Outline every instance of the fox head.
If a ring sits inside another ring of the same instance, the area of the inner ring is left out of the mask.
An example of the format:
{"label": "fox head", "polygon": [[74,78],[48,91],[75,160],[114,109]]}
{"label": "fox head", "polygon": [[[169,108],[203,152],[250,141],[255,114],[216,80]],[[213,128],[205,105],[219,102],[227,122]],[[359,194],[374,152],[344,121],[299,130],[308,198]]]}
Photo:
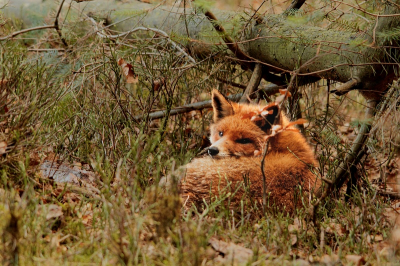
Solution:
{"label": "fox head", "polygon": [[[230,101],[216,90],[212,91],[212,105],[214,113],[210,139],[212,145],[208,149],[208,154],[214,157],[241,156],[252,156],[260,154],[265,144],[265,137],[269,134],[274,123],[281,124],[287,118],[280,115],[278,104],[274,103],[264,106],[245,104],[238,104]],[[255,114],[259,116],[259,119],[254,119]]]}

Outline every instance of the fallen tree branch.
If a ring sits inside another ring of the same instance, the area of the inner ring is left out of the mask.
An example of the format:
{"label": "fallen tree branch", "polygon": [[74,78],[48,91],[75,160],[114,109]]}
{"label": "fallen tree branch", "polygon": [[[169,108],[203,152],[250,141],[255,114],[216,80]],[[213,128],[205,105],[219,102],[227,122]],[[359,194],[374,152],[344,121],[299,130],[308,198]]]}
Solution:
{"label": "fallen tree branch", "polygon": [[315,222],[315,218],[316,210],[319,205],[330,193],[334,189],[338,190],[343,184],[345,180],[351,166],[355,164],[359,154],[364,146],[364,144],[368,137],[370,132],[371,126],[370,120],[374,117],[375,113],[375,109],[377,105],[378,101],[374,100],[369,100],[367,103],[367,107],[365,113],[365,121],[362,125],[360,130],[355,140],[354,141],[350,151],[346,156],[343,162],[339,166],[336,171],[335,174],[330,183],[323,179],[328,184],[319,188],[315,194],[317,198],[316,202],[311,206],[309,210],[309,214]]}
{"label": "fallen tree branch", "polygon": [[[171,116],[189,112],[195,110],[201,110],[207,108],[212,108],[211,100],[207,100],[209,101],[204,101],[186,105],[172,109],[170,110],[168,115]],[[140,121],[148,117],[148,119],[158,119],[162,118],[166,116],[168,111],[166,110],[162,110],[147,114],[143,114],[132,117],[136,121]],[[258,90],[268,95],[272,95],[277,93],[284,87],[271,84],[263,88]],[[243,94],[241,93],[233,95],[226,97],[230,100],[235,102],[239,101]],[[257,94],[253,94],[248,97],[252,98],[256,98]]]}
{"label": "fallen tree branch", "polygon": [[341,96],[356,88],[359,83],[359,80],[355,78],[352,79],[338,87],[337,89],[331,90],[331,93],[335,93],[336,95]]}
{"label": "fallen tree branch", "polygon": [[377,193],[384,196],[388,196],[388,197],[396,199],[400,199],[400,193],[394,192],[383,190],[378,190]]}
{"label": "fallen tree branch", "polygon": [[258,63],[257,63],[254,68],[253,73],[245,91],[239,101],[241,103],[247,103],[249,102],[248,97],[254,93],[258,87],[260,83],[262,76],[262,65]]}
{"label": "fallen tree branch", "polygon": [[[343,179],[345,178],[349,168],[353,164],[362,148],[369,135],[369,132],[371,128],[371,120],[374,116],[376,107],[378,102],[374,100],[369,100],[367,103],[367,107],[365,115],[365,121],[362,125],[360,130],[355,140],[354,141],[350,151],[346,156],[343,162],[339,166],[336,172],[333,180],[332,180],[335,185],[336,186],[341,183],[343,183]],[[341,189],[339,187],[335,187],[335,189]]]}

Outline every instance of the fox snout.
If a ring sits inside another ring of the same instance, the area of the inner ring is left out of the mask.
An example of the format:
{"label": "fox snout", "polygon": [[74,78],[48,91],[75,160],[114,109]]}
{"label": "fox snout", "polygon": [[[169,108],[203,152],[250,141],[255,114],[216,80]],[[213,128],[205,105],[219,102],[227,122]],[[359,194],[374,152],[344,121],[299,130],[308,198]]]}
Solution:
{"label": "fox snout", "polygon": [[217,147],[213,146],[212,146],[208,148],[208,153],[209,155],[214,156],[218,154],[219,153],[219,149]]}

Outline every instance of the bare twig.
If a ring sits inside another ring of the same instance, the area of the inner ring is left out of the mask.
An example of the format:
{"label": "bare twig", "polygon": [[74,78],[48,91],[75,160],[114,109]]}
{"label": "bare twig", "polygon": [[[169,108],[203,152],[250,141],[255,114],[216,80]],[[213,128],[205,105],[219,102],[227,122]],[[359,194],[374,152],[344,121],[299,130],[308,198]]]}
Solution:
{"label": "bare twig", "polygon": [[[266,178],[264,170],[264,164],[268,149],[269,141],[266,141],[262,156],[261,165],[261,170],[263,178],[263,213],[265,216],[266,206],[266,195],[267,189],[266,182]],[[297,74],[300,70],[300,67],[292,76],[288,86],[286,90],[286,92],[280,104],[278,109],[278,113],[275,118],[273,125],[277,124],[278,120],[279,120],[281,110],[284,103],[287,98],[290,94],[290,92],[294,87],[294,82],[296,78]]]}
{"label": "bare twig", "polygon": [[266,156],[268,149],[269,141],[267,141],[263,151],[261,163],[262,180],[263,182],[263,215],[265,215],[266,211],[266,193],[267,189],[266,182],[266,178],[264,170],[264,164]]}
{"label": "bare twig", "polygon": [[102,38],[113,39],[117,39],[138,31],[151,31],[156,33],[166,38],[171,45],[176,49],[183,54],[194,64],[196,64],[196,61],[188,54],[173,41],[171,40],[169,36],[166,32],[159,29],[153,28],[141,27],[137,27],[133,29],[123,33],[115,35],[107,34],[104,31],[104,29],[99,29],[97,24],[95,20],[93,18],[89,17],[88,18],[92,23],[95,26],[97,35]]}
{"label": "bare twig", "polygon": [[357,7],[353,5],[352,4],[337,0],[332,0],[333,2],[337,2],[341,4],[344,4],[351,7],[364,13],[374,17],[391,17],[400,16],[400,13],[394,14],[385,14],[381,15],[379,14],[375,14],[371,13],[366,10],[362,8]]}
{"label": "bare twig", "polygon": [[253,73],[245,91],[239,101],[241,103],[248,103],[248,97],[255,92],[259,85],[262,77],[262,65],[257,63],[254,68]]}
{"label": "bare twig", "polygon": [[34,28],[25,29],[20,31],[14,32],[11,34],[4,37],[1,37],[0,40],[1,41],[9,39],[21,34],[33,31],[45,29],[54,28],[56,27],[53,25],[45,25],[47,26],[32,27]]}
{"label": "bare twig", "polygon": [[40,52],[47,52],[56,51],[63,52],[66,50],[63,48],[59,48],[43,49],[45,48],[41,49],[30,48],[26,49],[29,51]]}
{"label": "bare twig", "polygon": [[65,47],[68,47],[68,45],[65,40],[62,36],[58,21],[60,13],[61,13],[62,7],[65,0],[62,0],[60,4],[56,15],[55,20],[53,25],[50,25],[35,27],[15,32],[7,36],[3,37],[0,38],[0,41],[6,40],[14,37],[18,35],[33,31],[46,29],[55,28],[62,41]]}

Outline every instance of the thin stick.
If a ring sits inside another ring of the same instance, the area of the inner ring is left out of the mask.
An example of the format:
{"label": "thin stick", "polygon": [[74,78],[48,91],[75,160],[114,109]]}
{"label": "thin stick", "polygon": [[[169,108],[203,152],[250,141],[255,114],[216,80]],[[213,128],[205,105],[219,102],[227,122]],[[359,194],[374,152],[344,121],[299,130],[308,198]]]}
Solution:
{"label": "thin stick", "polygon": [[[269,141],[267,140],[264,148],[261,163],[261,170],[263,178],[263,213],[265,216],[266,206],[266,195],[267,189],[266,182],[266,178],[264,170],[264,164],[268,149]],[[287,90],[283,99],[280,104],[278,109],[278,113],[275,118],[273,125],[277,124],[279,120],[281,112],[282,107],[284,102],[287,98],[289,94],[289,90],[292,90],[295,78],[300,70],[300,67],[299,70],[292,75],[291,79],[287,88]]]}
{"label": "thin stick", "polygon": [[47,26],[32,27],[34,28],[25,29],[20,31],[14,32],[11,34],[7,36],[3,37],[0,38],[0,41],[6,40],[14,37],[18,35],[32,31],[40,30],[44,29],[55,28],[55,26],[53,25],[45,25]]}
{"label": "thin stick", "polygon": [[378,190],[377,193],[384,196],[388,196],[388,197],[396,199],[400,199],[400,193],[393,192],[389,191],[382,190]]}
{"label": "thin stick", "polygon": [[254,93],[258,87],[260,83],[262,76],[262,65],[258,63],[257,63],[254,68],[253,73],[245,91],[239,101],[241,103],[247,103],[249,102],[248,97]]}
{"label": "thin stick", "polygon": [[268,148],[268,146],[269,142],[267,141],[264,149],[262,158],[261,163],[261,169],[263,181],[263,215],[265,215],[266,211],[266,193],[267,189],[266,184],[266,178],[264,170],[264,164]]}
{"label": "thin stick", "polygon": [[66,0],[62,0],[59,6],[54,23],[54,25],[50,25],[35,27],[15,32],[7,36],[3,37],[0,38],[0,41],[6,40],[14,37],[18,35],[26,33],[32,31],[47,29],[53,28],[56,29],[57,32],[61,39],[61,40],[65,47],[68,47],[68,45],[65,40],[62,36],[58,21],[60,13],[61,13],[62,7],[65,1]]}
{"label": "thin stick", "polygon": [[60,30],[59,23],[59,16],[61,12],[63,4],[64,4],[65,0],[62,0],[59,6],[54,23],[54,26],[63,44],[67,49],[68,47],[68,45],[65,39],[62,35],[61,28]]}

